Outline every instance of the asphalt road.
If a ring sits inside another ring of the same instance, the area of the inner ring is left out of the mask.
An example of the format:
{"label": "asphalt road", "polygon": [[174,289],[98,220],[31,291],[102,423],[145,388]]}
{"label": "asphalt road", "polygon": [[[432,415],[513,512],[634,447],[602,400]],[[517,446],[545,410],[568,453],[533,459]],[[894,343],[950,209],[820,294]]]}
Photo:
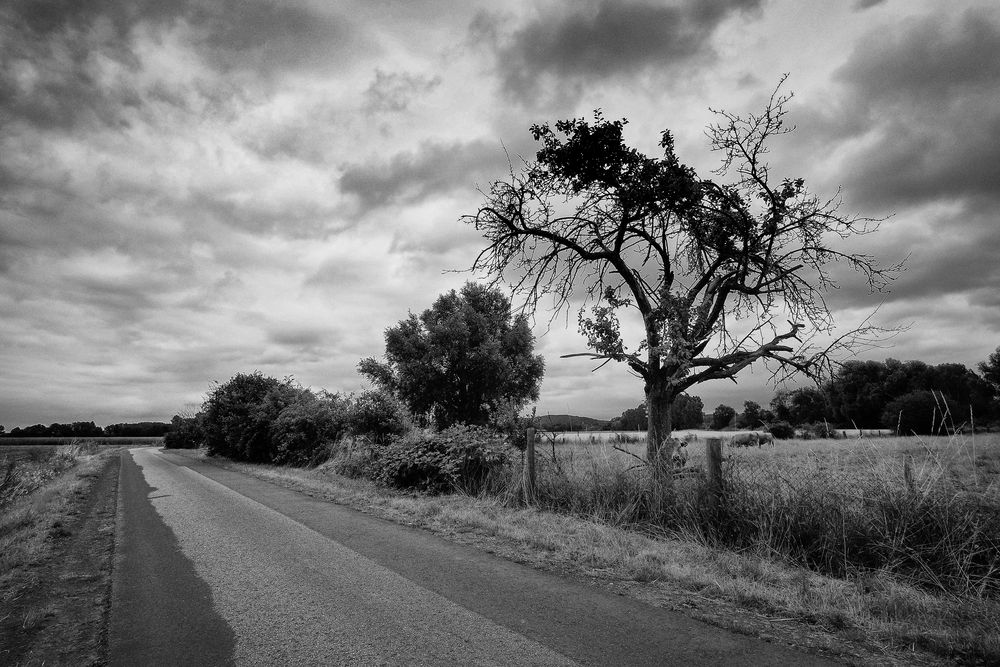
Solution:
{"label": "asphalt road", "polygon": [[658,665],[778,665],[833,664],[826,661],[712,627],[678,614],[500,559],[491,555],[249,477],[160,450],[137,449],[123,455],[109,641],[113,665]]}

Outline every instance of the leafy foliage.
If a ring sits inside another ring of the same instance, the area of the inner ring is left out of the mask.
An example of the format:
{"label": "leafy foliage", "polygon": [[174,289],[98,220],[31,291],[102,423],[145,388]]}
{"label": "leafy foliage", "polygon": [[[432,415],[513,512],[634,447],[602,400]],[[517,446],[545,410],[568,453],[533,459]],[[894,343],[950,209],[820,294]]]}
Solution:
{"label": "leafy foliage", "polygon": [[363,359],[358,366],[360,372],[405,403],[415,415],[430,416],[440,429],[458,423],[485,425],[512,403],[519,409],[528,401],[537,399],[544,366],[543,358],[532,354],[534,340],[525,316],[512,316],[509,300],[501,292],[468,282],[459,293],[452,291],[442,295],[419,316],[411,315],[386,331],[386,362],[380,362],[372,358]]}
{"label": "leafy foliage", "polygon": [[777,439],[789,439],[794,438],[796,434],[795,429],[789,422],[780,420],[767,425],[767,431]]}
{"label": "leafy foliage", "polygon": [[711,428],[715,430],[724,429],[731,425],[735,417],[736,413],[735,409],[730,406],[723,404],[719,404],[712,413],[711,424]]}
{"label": "leafy foliage", "polygon": [[192,417],[184,417],[176,414],[171,420],[171,429],[163,436],[164,448],[192,449],[198,448],[201,444],[204,437],[200,414]]}
{"label": "leafy foliage", "polygon": [[994,396],[1000,397],[1000,346],[995,351],[990,354],[987,360],[978,364],[978,368],[984,380],[989,384],[992,389]]}
{"label": "leafy foliage", "polygon": [[350,410],[349,428],[352,435],[366,437],[376,444],[384,444],[394,436],[402,434],[409,429],[408,418],[405,407],[392,395],[384,390],[377,389],[363,392],[355,398]]}
{"label": "leafy foliage", "polygon": [[[830,401],[830,420],[847,425],[854,424],[861,428],[874,428],[883,426],[896,427],[896,419],[892,420],[891,426],[884,419],[890,402],[911,392],[930,391],[941,392],[953,401],[952,409],[956,424],[966,421],[971,410],[979,420],[995,416],[996,405],[991,402],[991,389],[989,384],[962,364],[952,363],[929,365],[921,361],[901,362],[891,358],[884,361],[849,361],[843,364],[825,388]],[[932,412],[928,411],[926,421],[930,423]]]}
{"label": "leafy foliage", "polygon": [[221,455],[237,460],[256,462],[270,462],[273,455],[270,424],[284,406],[291,401],[292,387],[288,384],[255,371],[249,374],[239,373],[225,383],[216,386],[209,394],[202,406],[203,417],[202,422],[206,447],[210,455]]}
{"label": "leafy foliage", "polygon": [[509,458],[511,450],[506,444],[505,436],[478,426],[456,425],[439,432],[416,431],[397,440],[377,451],[376,481],[390,486],[437,493],[456,491],[475,494],[483,489],[492,474],[498,471]]}
{"label": "leafy foliage", "polygon": [[[704,403],[700,397],[682,393],[676,397],[671,407],[671,417],[673,429],[685,429],[700,428],[703,424]],[[645,430],[648,425],[647,403],[643,402],[632,408],[626,410],[609,424],[611,430]]]}
{"label": "leafy foliage", "polygon": [[[929,390],[917,390],[895,398],[886,404],[882,417],[882,425],[887,428],[891,428],[903,435],[919,434],[924,435],[947,433],[954,424],[955,415],[951,415],[951,402],[943,395],[937,396]],[[951,422],[946,418],[949,414],[951,418]]]}
{"label": "leafy foliage", "polygon": [[351,416],[349,402],[337,395],[324,393],[319,395],[304,389],[298,392],[290,403],[281,409],[270,426],[273,449],[272,459],[274,463],[301,466],[313,464],[328,454],[330,448],[347,432]]}
{"label": "leafy foliage", "polygon": [[825,392],[814,387],[803,387],[792,390],[779,390],[771,400],[771,408],[776,419],[789,422],[794,425],[807,424],[824,421],[829,412],[829,402]]}

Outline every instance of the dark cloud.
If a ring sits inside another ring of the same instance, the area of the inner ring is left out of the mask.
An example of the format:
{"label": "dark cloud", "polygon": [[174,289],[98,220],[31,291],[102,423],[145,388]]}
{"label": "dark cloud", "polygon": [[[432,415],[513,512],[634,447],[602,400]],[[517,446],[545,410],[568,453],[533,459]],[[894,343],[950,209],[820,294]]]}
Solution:
{"label": "dark cloud", "polygon": [[430,78],[403,72],[395,72],[387,73],[377,69],[375,73],[375,78],[364,94],[364,110],[372,112],[404,112],[415,97],[431,92],[441,83],[441,78],[437,76]]}
{"label": "dark cloud", "polygon": [[498,173],[508,165],[499,142],[481,140],[468,143],[426,143],[418,151],[397,154],[388,161],[350,165],[344,171],[340,180],[341,191],[357,197],[364,211],[400,202],[410,203],[435,195],[466,188],[470,190],[475,186],[477,177],[489,177]]}
{"label": "dark cloud", "polygon": [[854,4],[855,10],[859,11],[863,11],[886,2],[886,0],[856,0]]}
{"label": "dark cloud", "polygon": [[326,346],[332,346],[338,343],[342,337],[339,332],[332,331],[328,329],[287,324],[271,329],[268,333],[268,341],[277,345],[299,351],[315,352]]}
{"label": "dark cloud", "polygon": [[804,140],[814,148],[820,144],[848,146],[845,186],[853,202],[882,209],[899,209],[935,200],[997,198],[1000,194],[996,186],[1000,178],[1000,104],[1000,15],[994,11],[971,9],[960,15],[936,14],[900,26],[899,31],[876,30],[857,43],[846,63],[836,72],[836,79],[843,87],[830,102],[807,111],[796,120],[807,119],[808,132],[818,135]]}
{"label": "dark cloud", "polygon": [[567,5],[564,12],[550,12],[521,26],[504,38],[501,25],[508,17],[480,15],[471,27],[477,39],[493,40],[497,55],[497,65],[504,90],[523,102],[549,96],[553,90],[577,87],[586,82],[636,74],[653,67],[667,67],[684,64],[713,53],[710,40],[716,27],[733,13],[758,11],[762,0],[716,0],[705,2],[692,0],[674,5],[659,3],[600,1]]}
{"label": "dark cloud", "polygon": [[[71,130],[91,126],[125,126],[150,100],[182,105],[193,92],[216,104],[235,96],[240,83],[230,79],[233,72],[251,70],[256,78],[294,69],[328,68],[358,49],[359,32],[343,21],[288,3],[228,1],[202,3],[191,0],[98,0],[93,2],[21,0],[0,7],[0,23],[3,27],[0,57],[0,116],[43,129]],[[195,91],[177,91],[162,82],[152,82],[146,90],[135,81],[142,64],[137,54],[138,25],[152,27],[154,32],[175,27],[180,21],[195,26],[192,45],[216,71],[230,76],[209,82],[192,82]]]}
{"label": "dark cloud", "polygon": [[260,73],[278,73],[292,69],[326,69],[337,65],[339,59],[353,51],[363,50],[370,53],[374,50],[374,44],[358,42],[362,33],[342,18],[335,18],[286,2],[275,3],[262,1],[227,0],[198,7],[190,12],[190,20],[204,30],[204,38],[201,44],[214,61],[224,70],[250,69]]}

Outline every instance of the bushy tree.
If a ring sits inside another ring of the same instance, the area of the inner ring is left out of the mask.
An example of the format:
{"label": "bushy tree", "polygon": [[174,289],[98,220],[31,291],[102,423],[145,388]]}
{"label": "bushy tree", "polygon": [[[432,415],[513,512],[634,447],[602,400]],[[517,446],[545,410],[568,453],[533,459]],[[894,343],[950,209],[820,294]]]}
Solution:
{"label": "bushy tree", "polygon": [[[701,398],[697,396],[691,396],[685,393],[678,396],[672,407],[672,422],[677,429],[701,428],[703,421],[703,414],[704,406]],[[618,417],[611,421],[611,430],[646,430],[648,425],[647,406],[645,402],[639,404],[634,408],[627,409]]]}
{"label": "bushy tree", "polygon": [[881,426],[889,403],[895,399],[914,392],[925,391],[942,392],[953,400],[957,422],[968,420],[970,411],[978,418],[989,419],[995,414],[990,398],[992,392],[987,380],[978,376],[962,364],[946,363],[932,366],[917,360],[902,362],[891,358],[884,361],[849,361],[841,365],[825,387],[831,406],[831,420],[844,425],[856,424],[859,428],[875,428]]}
{"label": "bushy tree", "polygon": [[737,425],[744,428],[754,429],[760,427],[764,421],[763,416],[763,411],[760,405],[754,401],[750,400],[744,402],[744,410],[737,418]]}
{"label": "bushy tree", "polygon": [[164,448],[178,448],[191,449],[200,447],[204,437],[201,422],[201,413],[194,416],[186,416],[176,415],[171,419],[170,430],[163,436]]}
{"label": "bushy tree", "polygon": [[779,390],[772,399],[771,408],[776,419],[789,422],[794,425],[809,424],[823,421],[828,416],[829,404],[828,399],[823,391],[814,387],[803,387],[791,390]]}
{"label": "bushy tree", "polygon": [[978,364],[978,368],[985,382],[989,384],[995,397],[1000,397],[1000,346],[996,350],[989,355],[988,359]]}
{"label": "bushy tree", "polygon": [[350,409],[349,428],[353,435],[366,437],[376,444],[385,444],[394,436],[400,435],[409,430],[407,411],[400,401],[383,389],[367,390],[355,397]]}
{"label": "bushy tree", "polygon": [[942,395],[936,395],[928,390],[917,390],[892,399],[885,407],[882,419],[882,427],[890,428],[902,435],[918,434],[923,435],[949,433],[957,415],[951,414],[949,419],[945,419],[953,405]]}
{"label": "bushy tree", "polygon": [[730,406],[723,404],[719,404],[712,413],[711,426],[712,430],[720,430],[730,426],[736,414],[735,409]]}
{"label": "bushy tree", "polygon": [[307,389],[301,389],[277,414],[269,427],[273,448],[273,463],[302,466],[318,463],[328,455],[330,449],[348,430],[351,418],[351,405],[347,400],[336,394],[323,393],[317,394]]}
{"label": "bushy tree", "polygon": [[[743,117],[723,112],[708,133],[713,148],[722,154],[719,176],[731,175],[729,182],[702,178],[677,158],[671,133],[661,133],[662,157],[648,157],[623,142],[624,121],[569,119],[530,128],[540,146],[535,159],[491,186],[479,211],[465,217],[488,241],[471,269],[491,273],[496,282],[508,282],[530,307],[554,303],[554,316],[582,300],[594,304],[590,315],[581,307],[578,322],[591,350],[579,356],[626,364],[643,382],[648,408],[647,460],[671,461],[672,404],[682,392],[703,381],[732,378],[753,363],[770,363],[777,373],[814,373],[827,366],[831,356],[874,332],[867,325],[824,345],[813,345],[816,336],[833,332],[833,319],[823,297],[837,263],[857,270],[873,290],[881,290],[894,274],[867,255],[848,252],[842,241],[874,230],[878,221],[841,213],[839,196],[825,200],[810,194],[801,178],[774,178],[766,159],[770,139],[783,133],[788,96],[775,93],[762,113]],[[644,332],[633,344],[625,341],[618,318],[630,317]]]}
{"label": "bushy tree", "polygon": [[239,373],[225,383],[217,385],[209,394],[202,406],[204,440],[209,454],[225,456],[237,460],[260,462],[269,462],[273,454],[270,425],[281,409],[291,401],[294,391],[290,384],[254,371],[253,373]]}
{"label": "bushy tree", "polygon": [[704,405],[702,399],[697,396],[692,396],[686,393],[683,393],[677,396],[671,407],[672,415],[671,417],[674,428],[679,429],[696,429],[702,427],[704,418]]}
{"label": "bushy tree", "polygon": [[418,316],[413,314],[385,332],[386,350],[384,363],[368,357],[360,362],[359,371],[375,383],[399,398],[415,415],[432,417],[436,427],[443,428],[458,423],[485,425],[512,403],[519,409],[530,400],[537,400],[544,367],[543,357],[533,354],[534,338],[524,315],[513,316],[509,299],[497,290],[469,282],[458,293],[453,290],[440,296],[431,307]]}

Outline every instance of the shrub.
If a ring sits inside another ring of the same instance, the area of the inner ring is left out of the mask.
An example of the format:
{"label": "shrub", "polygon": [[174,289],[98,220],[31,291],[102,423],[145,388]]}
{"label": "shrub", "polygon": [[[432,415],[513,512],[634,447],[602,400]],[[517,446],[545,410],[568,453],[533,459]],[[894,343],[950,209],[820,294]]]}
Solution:
{"label": "shrub", "polygon": [[391,437],[405,433],[409,427],[408,416],[403,404],[387,392],[382,390],[370,390],[362,393],[354,399],[349,418],[349,429],[352,435],[366,437],[378,444],[383,444],[389,441]]}
{"label": "shrub", "polygon": [[435,493],[458,491],[475,494],[483,489],[493,474],[500,470],[512,450],[506,445],[504,436],[483,427],[456,425],[440,432],[413,432],[376,451],[376,481],[393,487],[414,489]]}
{"label": "shrub", "polygon": [[297,400],[306,390],[298,386],[290,379],[278,380],[255,371],[251,374],[238,374],[226,383],[216,386],[204,403],[201,421],[205,443],[210,455],[222,455],[237,460],[268,463],[272,461],[276,450],[272,438],[271,427],[283,409]]}
{"label": "shrub", "polygon": [[193,417],[182,417],[176,414],[171,421],[171,429],[163,436],[164,448],[180,448],[191,449],[199,447],[204,437],[201,424],[201,413]]}
{"label": "shrub", "polygon": [[330,449],[347,431],[350,414],[348,401],[335,394],[316,394],[304,388],[290,403],[281,409],[270,426],[274,463],[301,466],[314,464],[329,454]]}
{"label": "shrub", "polygon": [[786,421],[778,421],[767,425],[766,430],[777,439],[789,439],[795,437],[795,430],[793,426]]}

